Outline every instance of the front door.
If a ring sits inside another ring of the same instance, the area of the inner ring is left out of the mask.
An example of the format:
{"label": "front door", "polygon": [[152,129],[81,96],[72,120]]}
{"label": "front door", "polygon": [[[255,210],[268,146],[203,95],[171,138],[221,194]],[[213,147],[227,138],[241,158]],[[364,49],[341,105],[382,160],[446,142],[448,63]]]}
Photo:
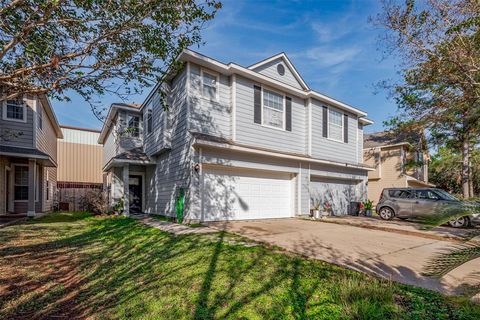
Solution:
{"label": "front door", "polygon": [[142,211],[142,176],[138,175],[130,175],[129,178],[129,196],[130,212],[133,213],[141,213]]}

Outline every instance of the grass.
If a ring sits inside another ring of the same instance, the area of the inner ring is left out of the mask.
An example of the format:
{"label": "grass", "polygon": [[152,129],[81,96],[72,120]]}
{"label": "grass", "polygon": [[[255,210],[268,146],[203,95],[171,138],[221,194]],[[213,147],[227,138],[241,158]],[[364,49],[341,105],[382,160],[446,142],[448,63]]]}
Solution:
{"label": "grass", "polygon": [[40,219],[0,229],[0,319],[76,319],[80,318],[105,319],[480,319],[480,307],[471,304],[462,298],[448,298],[430,291],[381,280],[325,263],[279,252],[261,245],[248,246],[239,238],[223,232],[205,235],[173,236],[125,217],[93,217],[87,213],[56,213]]}

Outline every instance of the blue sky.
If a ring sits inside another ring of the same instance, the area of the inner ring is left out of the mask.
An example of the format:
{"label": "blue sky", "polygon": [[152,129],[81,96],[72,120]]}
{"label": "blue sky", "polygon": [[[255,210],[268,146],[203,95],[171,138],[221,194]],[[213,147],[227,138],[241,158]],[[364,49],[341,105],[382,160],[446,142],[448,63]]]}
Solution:
{"label": "blue sky", "polygon": [[[397,111],[393,101],[388,99],[386,92],[378,91],[374,86],[378,81],[396,78],[395,61],[391,58],[383,60],[381,52],[378,48],[377,37],[381,31],[370,25],[367,21],[368,17],[379,12],[380,8],[377,0],[339,1],[265,1],[223,1],[223,7],[218,13],[215,19],[207,24],[203,32],[204,45],[193,49],[223,62],[235,62],[241,65],[247,66],[272,55],[284,51],[291,60],[307,83],[312,89],[366,111],[375,124],[366,128],[367,132],[382,130],[382,122]],[[100,128],[102,124],[93,115],[88,104],[79,97],[72,95],[72,102],[51,101],[61,124],[95,128]],[[110,96],[99,98],[106,107],[120,99]],[[141,103],[150,90],[146,88],[142,95],[131,97],[131,102]]]}

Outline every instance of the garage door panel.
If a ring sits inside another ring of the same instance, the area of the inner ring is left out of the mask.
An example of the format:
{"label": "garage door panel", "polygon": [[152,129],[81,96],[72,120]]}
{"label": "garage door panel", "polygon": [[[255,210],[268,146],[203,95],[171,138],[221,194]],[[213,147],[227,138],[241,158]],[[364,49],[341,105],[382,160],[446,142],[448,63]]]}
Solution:
{"label": "garage door panel", "polygon": [[348,214],[349,205],[351,201],[358,201],[357,182],[349,180],[341,180],[313,177],[312,177],[310,182],[311,192],[311,199],[318,201],[323,205],[328,202],[332,206],[332,210],[335,215],[344,215]]}
{"label": "garage door panel", "polygon": [[225,168],[209,168],[204,170],[204,191],[203,196],[204,210],[204,220],[230,220],[292,217],[292,180],[290,174],[270,172],[245,170]]}

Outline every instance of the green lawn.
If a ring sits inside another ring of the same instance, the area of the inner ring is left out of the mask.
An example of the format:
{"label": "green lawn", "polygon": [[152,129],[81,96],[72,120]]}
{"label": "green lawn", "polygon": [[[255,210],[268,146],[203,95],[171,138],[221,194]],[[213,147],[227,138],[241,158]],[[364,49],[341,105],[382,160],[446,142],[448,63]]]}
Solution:
{"label": "green lawn", "polygon": [[85,213],[59,213],[29,222],[0,229],[0,319],[74,319],[78,318],[123,319],[375,319],[480,319],[480,307],[472,305],[460,298],[450,299],[429,291],[396,284],[374,278],[325,263],[283,253],[273,248],[249,245],[241,238],[224,233],[175,237],[152,228],[146,227],[131,219],[120,217],[93,217]]}

